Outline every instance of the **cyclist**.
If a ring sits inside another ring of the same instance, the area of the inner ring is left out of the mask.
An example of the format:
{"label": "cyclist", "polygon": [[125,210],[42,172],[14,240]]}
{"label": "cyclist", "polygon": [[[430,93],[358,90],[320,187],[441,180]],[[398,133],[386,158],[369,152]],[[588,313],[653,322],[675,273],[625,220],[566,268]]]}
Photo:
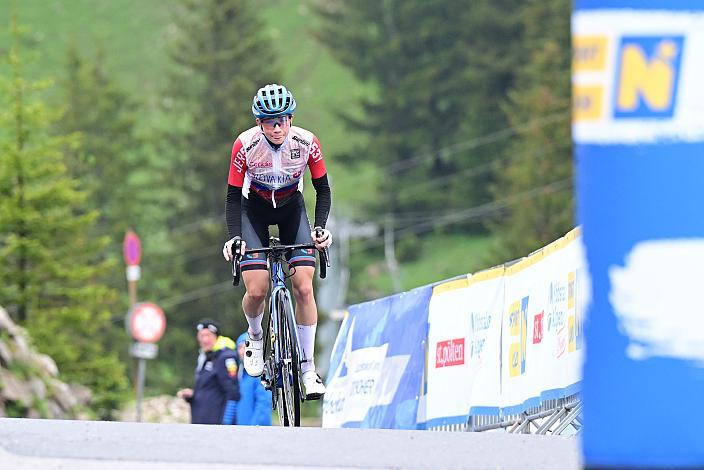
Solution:
{"label": "cyclist", "polygon": [[[246,248],[268,247],[269,225],[278,225],[280,239],[283,244],[299,244],[314,243],[319,250],[332,244],[331,232],[325,228],[331,204],[331,192],[319,140],[312,132],[292,125],[296,102],[291,92],[281,85],[269,84],[259,89],[253,99],[252,110],[256,125],[240,134],[232,147],[226,202],[226,219],[230,238],[223,247],[223,254],[226,260],[231,261],[233,250],[243,254]],[[319,399],[325,392],[325,387],[315,370],[314,359],[314,346],[317,322],[317,309],[313,292],[313,279],[316,261],[313,250],[297,250],[287,257],[293,269],[291,278],[296,307],[295,315],[302,352],[302,379],[307,399]],[[243,309],[249,326],[243,362],[246,372],[252,376],[260,376],[264,370],[262,321],[269,284],[266,257],[260,254],[244,255],[240,263],[246,291],[242,301]],[[302,193],[304,169],[309,168],[316,193],[314,229],[310,229]]]}

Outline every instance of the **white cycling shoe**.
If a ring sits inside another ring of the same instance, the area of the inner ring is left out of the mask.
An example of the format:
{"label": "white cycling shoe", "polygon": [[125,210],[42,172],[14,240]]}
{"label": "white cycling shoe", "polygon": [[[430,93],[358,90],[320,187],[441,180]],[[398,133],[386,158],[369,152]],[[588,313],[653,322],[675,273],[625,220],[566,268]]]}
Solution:
{"label": "white cycling shoe", "polygon": [[261,376],[264,370],[263,349],[263,339],[255,340],[250,338],[245,341],[245,352],[243,362],[245,370],[250,376],[257,377]]}
{"label": "white cycling shoe", "polygon": [[302,376],[303,383],[306,395],[306,400],[316,400],[321,398],[325,394],[326,390],[322,380],[318,374],[314,370],[310,370],[303,373]]}

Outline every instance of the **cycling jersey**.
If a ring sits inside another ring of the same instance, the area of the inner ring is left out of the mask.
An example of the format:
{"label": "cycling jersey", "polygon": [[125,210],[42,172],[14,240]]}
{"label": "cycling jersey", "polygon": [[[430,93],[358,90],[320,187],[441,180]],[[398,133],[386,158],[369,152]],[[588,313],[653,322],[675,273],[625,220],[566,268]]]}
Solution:
{"label": "cycling jersey", "polygon": [[313,133],[300,127],[291,126],[287,137],[278,148],[274,148],[265,137],[260,128],[255,126],[239,135],[232,148],[231,162],[228,182],[230,186],[242,187],[242,195],[248,199],[251,190],[275,208],[286,203],[298,191],[303,192],[303,174],[307,165],[310,169],[312,178],[316,179],[326,174],[326,169],[319,141]]}

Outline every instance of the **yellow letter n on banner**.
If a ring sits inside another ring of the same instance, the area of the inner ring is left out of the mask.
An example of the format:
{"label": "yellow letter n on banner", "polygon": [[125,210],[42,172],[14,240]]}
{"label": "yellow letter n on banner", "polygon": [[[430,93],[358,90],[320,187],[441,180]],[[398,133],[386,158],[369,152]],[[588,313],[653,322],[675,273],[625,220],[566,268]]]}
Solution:
{"label": "yellow letter n on banner", "polygon": [[614,111],[614,118],[665,118],[673,116],[684,39],[682,36],[668,37],[623,37],[620,45],[616,100]]}

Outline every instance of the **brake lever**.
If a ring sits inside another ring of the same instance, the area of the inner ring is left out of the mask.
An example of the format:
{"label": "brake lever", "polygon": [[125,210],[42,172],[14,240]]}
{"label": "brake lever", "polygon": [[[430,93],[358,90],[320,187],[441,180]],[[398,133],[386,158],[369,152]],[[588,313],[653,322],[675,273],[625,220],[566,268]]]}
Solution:
{"label": "brake lever", "polygon": [[238,286],[240,282],[241,272],[240,262],[243,258],[243,256],[238,249],[237,252],[233,253],[232,268],[233,282],[233,286]]}
{"label": "brake lever", "polygon": [[323,249],[323,252],[325,256],[325,263],[327,267],[330,267],[330,259],[328,246]]}

